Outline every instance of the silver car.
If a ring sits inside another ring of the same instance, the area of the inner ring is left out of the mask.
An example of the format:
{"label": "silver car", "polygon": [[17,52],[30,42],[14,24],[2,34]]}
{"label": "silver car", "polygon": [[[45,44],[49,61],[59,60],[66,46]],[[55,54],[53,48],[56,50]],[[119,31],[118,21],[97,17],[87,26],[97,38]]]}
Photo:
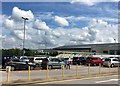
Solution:
{"label": "silver car", "polygon": [[103,66],[112,67],[116,67],[120,66],[120,61],[116,58],[106,58],[104,62],[103,61]]}

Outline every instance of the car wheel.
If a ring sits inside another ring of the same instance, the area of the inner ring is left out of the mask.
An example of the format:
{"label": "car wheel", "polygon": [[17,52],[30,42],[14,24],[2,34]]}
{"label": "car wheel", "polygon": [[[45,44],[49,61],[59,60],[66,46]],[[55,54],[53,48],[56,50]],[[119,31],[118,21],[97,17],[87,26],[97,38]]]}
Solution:
{"label": "car wheel", "polygon": [[35,68],[32,66],[30,66],[30,70],[33,70]]}
{"label": "car wheel", "polygon": [[48,65],[48,69],[52,69],[52,68],[51,64],[49,67]]}
{"label": "car wheel", "polygon": [[114,66],[112,63],[110,67],[113,68]]}
{"label": "car wheel", "polygon": [[11,66],[11,71],[14,71],[15,69],[15,67],[13,66]]}
{"label": "car wheel", "polygon": [[39,67],[39,64],[36,64],[36,67]]}

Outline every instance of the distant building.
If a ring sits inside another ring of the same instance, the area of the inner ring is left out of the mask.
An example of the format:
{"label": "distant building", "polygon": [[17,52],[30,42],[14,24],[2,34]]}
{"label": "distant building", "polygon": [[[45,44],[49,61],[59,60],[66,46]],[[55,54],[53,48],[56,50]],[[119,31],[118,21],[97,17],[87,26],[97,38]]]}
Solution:
{"label": "distant building", "polygon": [[54,50],[58,50],[63,51],[61,50],[66,51],[73,51],[77,52],[75,51],[80,52],[90,52],[101,53],[115,55],[120,55],[120,43],[107,43],[103,44],[90,44],[76,45],[72,45],[62,46],[54,48]]}

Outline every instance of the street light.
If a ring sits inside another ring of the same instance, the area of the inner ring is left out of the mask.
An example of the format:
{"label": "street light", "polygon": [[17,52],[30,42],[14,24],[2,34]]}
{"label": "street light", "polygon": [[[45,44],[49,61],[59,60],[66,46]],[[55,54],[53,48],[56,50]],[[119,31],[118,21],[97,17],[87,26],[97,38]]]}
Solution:
{"label": "street light", "polygon": [[23,44],[23,48],[22,53],[23,51],[23,57],[24,55],[24,49],[25,37],[25,28],[26,20],[30,20],[27,18],[21,17],[24,21],[24,33]]}
{"label": "street light", "polygon": [[[117,53],[116,48],[114,52],[114,58]],[[116,46],[116,39],[114,39],[115,43]]]}

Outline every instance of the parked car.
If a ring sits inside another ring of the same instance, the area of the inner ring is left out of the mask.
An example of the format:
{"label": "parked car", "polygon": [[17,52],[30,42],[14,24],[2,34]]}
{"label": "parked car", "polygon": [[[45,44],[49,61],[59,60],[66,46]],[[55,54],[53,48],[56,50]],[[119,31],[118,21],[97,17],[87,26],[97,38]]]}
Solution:
{"label": "parked car", "polygon": [[61,65],[65,65],[66,64],[62,61],[58,59],[52,59],[54,58],[48,59],[49,58],[44,58],[41,64],[41,66],[44,70],[44,67],[46,70],[47,66],[47,64],[49,69],[56,68],[61,68]]}
{"label": "parked car", "polygon": [[33,57],[29,59],[30,62],[35,63],[37,67],[40,67],[43,59],[47,57]]}
{"label": "parked car", "polygon": [[28,67],[29,65],[31,70],[32,70],[35,68],[35,64],[33,63],[22,61],[19,59],[10,59],[6,62],[6,66],[11,66],[11,71],[14,71],[16,69],[28,69]]}
{"label": "parked car", "polygon": [[120,61],[116,58],[106,58],[104,62],[103,61],[103,66],[111,67],[120,66]]}
{"label": "parked car", "polygon": [[73,57],[73,65],[77,65],[75,64],[81,65],[79,64],[84,65],[86,62],[86,57]]}
{"label": "parked car", "polygon": [[102,65],[103,64],[103,60],[98,57],[87,57],[86,62],[87,66],[89,64],[94,66],[97,65],[101,64]]}

